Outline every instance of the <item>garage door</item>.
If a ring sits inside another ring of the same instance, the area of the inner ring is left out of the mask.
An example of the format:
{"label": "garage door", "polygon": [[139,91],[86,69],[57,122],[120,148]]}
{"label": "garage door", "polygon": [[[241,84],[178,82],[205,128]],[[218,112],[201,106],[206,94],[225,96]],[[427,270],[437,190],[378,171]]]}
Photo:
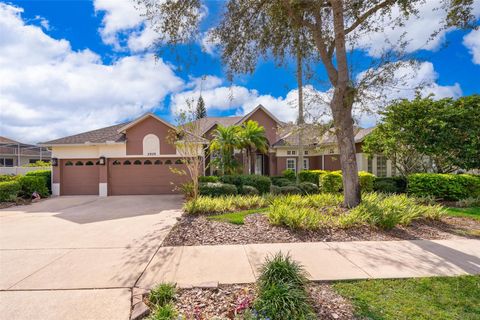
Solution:
{"label": "garage door", "polygon": [[108,170],[109,174],[109,191],[110,195],[146,195],[165,194],[178,193],[175,187],[187,181],[187,177],[172,173],[169,167],[173,167],[179,169],[185,169],[185,167],[178,158],[166,159],[140,159],[125,158],[121,159],[109,159],[109,166]]}
{"label": "garage door", "polygon": [[99,169],[96,163],[97,159],[69,159],[61,161],[61,184],[60,191],[61,195],[99,195]]}

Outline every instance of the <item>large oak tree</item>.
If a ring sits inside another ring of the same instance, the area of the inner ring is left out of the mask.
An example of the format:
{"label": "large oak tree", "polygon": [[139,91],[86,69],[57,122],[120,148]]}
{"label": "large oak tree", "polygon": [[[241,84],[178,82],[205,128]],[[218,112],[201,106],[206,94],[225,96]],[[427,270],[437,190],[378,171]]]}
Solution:
{"label": "large oak tree", "polygon": [[[418,8],[425,4],[425,0],[232,0],[226,3],[223,15],[219,21],[211,30],[212,39],[221,46],[223,62],[228,66],[229,75],[254,72],[259,57],[273,58],[282,65],[298,52],[298,33],[302,34],[302,54],[323,64],[331,87],[331,97],[330,106],[340,153],[341,166],[343,174],[343,187],[346,207],[354,207],[361,201],[356,162],[352,111],[354,103],[361,101],[362,93],[386,83],[395,74],[394,70],[402,65],[403,59],[398,53],[406,44],[405,38],[391,50],[386,50],[382,57],[375,60],[375,67],[364,73],[362,81],[357,81],[352,74],[349,53],[356,49],[362,36],[371,32],[380,32],[386,26],[394,28],[403,24],[408,16],[418,14]],[[158,44],[174,47],[187,43],[198,43],[201,34],[200,23],[206,12],[201,0],[137,0],[145,10],[146,15],[159,35]],[[471,27],[473,19],[471,12],[472,0],[438,0],[439,9],[446,12],[445,19],[436,31],[453,26]]]}

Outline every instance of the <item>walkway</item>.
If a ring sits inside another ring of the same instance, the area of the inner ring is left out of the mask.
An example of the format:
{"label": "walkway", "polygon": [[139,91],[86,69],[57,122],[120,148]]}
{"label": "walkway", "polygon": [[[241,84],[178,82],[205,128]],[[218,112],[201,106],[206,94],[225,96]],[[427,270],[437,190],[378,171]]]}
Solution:
{"label": "walkway", "polygon": [[372,241],[269,244],[175,247],[162,247],[156,254],[137,284],[140,288],[150,288],[161,281],[174,282],[183,287],[207,285],[254,282],[260,266],[267,256],[280,251],[291,254],[293,258],[303,264],[308,272],[311,280],[320,281],[377,278],[393,278],[439,276],[449,276],[469,274],[480,274],[480,240],[459,239],[461,240],[444,240],[428,241],[424,240],[404,241]]}

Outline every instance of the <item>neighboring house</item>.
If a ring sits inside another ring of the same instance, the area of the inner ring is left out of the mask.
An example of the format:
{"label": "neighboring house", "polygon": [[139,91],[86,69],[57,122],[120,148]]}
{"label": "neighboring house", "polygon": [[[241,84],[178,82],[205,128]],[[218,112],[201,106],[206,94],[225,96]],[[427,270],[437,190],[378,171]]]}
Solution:
{"label": "neighboring house", "polygon": [[[171,141],[172,131],[177,130],[176,127],[153,114],[148,113],[133,121],[46,142],[41,145],[51,147],[53,160],[52,190],[54,195],[122,195],[175,193],[181,183],[188,181],[188,176],[175,174],[170,168],[185,169],[175,143]],[[297,161],[296,146],[292,143],[292,133],[281,134],[289,127],[260,105],[244,117],[209,117],[197,120],[203,139],[198,141],[206,147],[212,138],[213,131],[219,124],[224,126],[239,125],[248,120],[254,120],[264,127],[270,147],[266,154],[256,154],[252,165],[253,173],[265,175],[279,175],[286,169],[295,170]],[[318,142],[305,147],[305,169],[340,170],[339,154],[332,137],[325,136]],[[361,144],[369,129],[359,129],[356,136],[359,170],[367,170],[382,175],[390,175],[391,171],[388,167],[388,162],[376,157],[371,162],[361,151]],[[205,160],[205,174],[211,174],[208,156]],[[236,156],[241,158],[242,154],[237,152]]]}
{"label": "neighboring house", "polygon": [[0,167],[11,167],[22,166],[34,163],[40,160],[47,162],[51,160],[51,152],[46,148],[20,142],[4,137],[0,136]]}

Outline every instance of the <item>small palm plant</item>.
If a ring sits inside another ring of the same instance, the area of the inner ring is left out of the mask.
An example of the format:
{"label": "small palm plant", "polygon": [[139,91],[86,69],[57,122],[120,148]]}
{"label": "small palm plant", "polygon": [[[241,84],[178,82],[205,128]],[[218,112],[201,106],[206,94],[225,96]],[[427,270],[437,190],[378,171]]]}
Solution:
{"label": "small palm plant", "polygon": [[246,158],[246,165],[244,161],[244,166],[247,165],[247,173],[251,174],[252,159],[252,155],[254,151],[259,151],[265,154],[268,150],[268,140],[265,135],[265,131],[264,127],[259,125],[256,121],[250,120],[243,124],[240,130],[239,135],[238,147],[245,150]]}
{"label": "small palm plant", "polygon": [[211,143],[210,148],[212,154],[217,154],[218,156],[215,160],[216,164],[219,165],[222,175],[226,174],[230,174],[234,173],[237,166],[237,164],[234,158],[234,152],[235,148],[239,146],[239,126],[229,126],[227,127],[219,125],[213,133],[213,139]]}

